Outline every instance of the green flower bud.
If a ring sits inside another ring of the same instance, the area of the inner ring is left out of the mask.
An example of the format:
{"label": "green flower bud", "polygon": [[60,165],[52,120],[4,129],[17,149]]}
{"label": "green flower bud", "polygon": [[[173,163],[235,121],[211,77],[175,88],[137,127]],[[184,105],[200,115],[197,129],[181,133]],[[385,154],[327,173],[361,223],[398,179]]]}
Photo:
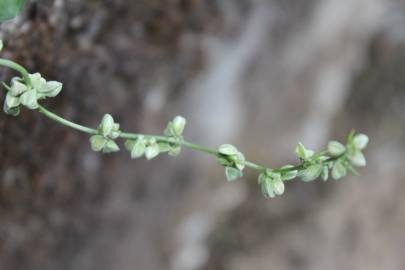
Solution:
{"label": "green flower bud", "polygon": [[137,140],[128,140],[125,142],[125,146],[128,151],[130,151],[131,157],[133,159],[141,157],[145,152],[146,147],[145,142],[142,135],[137,138]]}
{"label": "green flower bud", "polygon": [[243,176],[243,173],[239,170],[235,168],[231,167],[225,167],[225,173],[226,177],[229,182],[233,181]]}
{"label": "green flower bud", "polygon": [[240,152],[239,152],[232,158],[234,161],[235,165],[238,170],[242,171],[244,169],[245,165],[245,159],[244,155]]}
{"label": "green flower bud", "polygon": [[340,159],[334,163],[332,170],[332,177],[336,180],[338,180],[342,178],[347,175],[347,169],[345,165],[344,167],[343,161]]}
{"label": "green flower bud", "polygon": [[342,144],[340,142],[334,141],[330,141],[327,147],[329,154],[335,157],[341,155],[346,151],[346,147]]}
{"label": "green flower bud", "polygon": [[150,160],[154,158],[159,155],[159,146],[156,142],[151,144],[150,144],[146,147],[145,152],[145,157],[149,160]]}
{"label": "green flower bud", "polygon": [[350,151],[347,155],[347,157],[351,163],[352,164],[355,166],[361,167],[366,166],[366,160],[362,152],[358,150],[353,150],[355,151]]}
{"label": "green flower bud", "polygon": [[113,117],[109,114],[105,114],[102,119],[101,123],[99,127],[102,135],[105,137],[109,136],[113,129],[114,121]]}
{"label": "green flower bud", "polygon": [[273,190],[276,195],[282,195],[284,193],[285,187],[280,174],[273,174],[273,178],[271,182],[272,186],[273,186]]}
{"label": "green flower bud", "polygon": [[369,141],[369,139],[367,135],[363,134],[358,134],[354,136],[353,141],[353,145],[359,150],[363,150],[367,145]]}
{"label": "green flower bud", "polygon": [[312,181],[319,177],[322,172],[323,168],[322,164],[315,164],[310,166],[303,171],[301,172],[300,176],[302,181],[307,182]]}
{"label": "green flower bud", "polygon": [[120,150],[119,146],[117,145],[115,141],[108,139],[107,140],[107,141],[105,145],[102,150],[104,154],[105,153],[109,153],[116,152]]}
{"label": "green flower bud", "polygon": [[173,121],[172,124],[172,128],[174,132],[173,136],[174,135],[181,136],[183,132],[186,123],[186,119],[184,117],[180,116],[176,116]]}
{"label": "green flower bud", "polygon": [[96,152],[98,152],[102,150],[106,144],[107,143],[107,139],[100,135],[94,135],[90,137],[91,149]]}

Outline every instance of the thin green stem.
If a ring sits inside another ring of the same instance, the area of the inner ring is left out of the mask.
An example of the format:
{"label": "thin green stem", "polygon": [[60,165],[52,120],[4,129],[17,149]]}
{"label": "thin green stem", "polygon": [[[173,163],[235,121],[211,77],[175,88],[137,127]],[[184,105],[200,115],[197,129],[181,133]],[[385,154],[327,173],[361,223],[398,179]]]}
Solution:
{"label": "thin green stem", "polygon": [[43,106],[39,105],[38,111],[47,117],[63,125],[77,130],[88,134],[97,134],[97,130],[84,126],[80,125],[65,119],[51,112],[45,108]]}
{"label": "thin green stem", "polygon": [[[173,138],[163,136],[146,134],[134,133],[123,132],[118,136],[123,139],[137,139],[141,135],[150,138],[155,138],[159,142],[163,142],[181,145],[190,149],[212,155],[213,156],[218,157],[219,155],[218,151],[214,149],[182,140],[183,141],[179,141]],[[88,134],[94,135],[98,133],[97,129],[92,128],[81,125],[65,119],[50,111],[43,106],[39,105],[38,111],[50,119],[60,124]],[[263,166],[256,164],[252,162],[246,161],[245,163],[246,167],[249,167],[263,172],[266,168]]]}
{"label": "thin green stem", "polygon": [[10,60],[6,59],[0,58],[0,65],[3,66],[10,68],[20,73],[24,80],[28,85],[31,85],[31,80],[30,80],[28,71],[22,66]]}

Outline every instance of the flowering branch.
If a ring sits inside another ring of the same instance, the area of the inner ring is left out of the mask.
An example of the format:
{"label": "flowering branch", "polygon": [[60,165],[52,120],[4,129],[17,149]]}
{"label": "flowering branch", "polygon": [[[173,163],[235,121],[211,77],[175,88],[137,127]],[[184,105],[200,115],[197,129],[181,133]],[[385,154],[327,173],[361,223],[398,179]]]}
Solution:
{"label": "flowering branch", "polygon": [[[246,166],[259,172],[258,181],[264,196],[270,198],[283,194],[285,187],[284,182],[299,177],[302,181],[307,182],[320,178],[327,181],[330,173],[334,180],[342,179],[349,171],[357,175],[356,167],[362,167],[366,165],[366,160],[362,152],[368,144],[368,137],[363,134],[357,134],[353,131],[348,135],[346,144],[344,145],[336,141],[329,141],[326,150],[317,153],[306,148],[300,142],[294,151],[299,159],[299,164],[295,166],[289,165],[274,169],[263,166],[246,160],[244,155],[234,146],[229,144],[222,144],[217,150],[186,141],[182,135],[186,124],[186,118],[177,115],[167,126],[162,135],[153,135],[123,132],[110,114],[105,114],[97,128],[87,127],[70,121],[48,110],[40,104],[41,100],[58,95],[62,89],[62,83],[55,81],[46,81],[39,73],[29,74],[25,68],[10,60],[0,58],[0,65],[13,69],[22,76],[12,78],[10,85],[2,83],[6,90],[6,96],[3,108],[6,114],[16,116],[20,113],[21,106],[31,110],[36,110],[48,118],[67,127],[89,134],[91,149],[97,152],[108,153],[118,152],[120,148],[116,141],[120,139],[125,140],[124,146],[129,152],[132,159],[143,157],[150,160],[162,153],[167,153],[171,156],[179,155],[183,146],[187,148],[214,156],[219,164],[225,167],[225,173],[227,180],[231,182],[242,177]],[[0,40],[0,52],[3,45]]]}

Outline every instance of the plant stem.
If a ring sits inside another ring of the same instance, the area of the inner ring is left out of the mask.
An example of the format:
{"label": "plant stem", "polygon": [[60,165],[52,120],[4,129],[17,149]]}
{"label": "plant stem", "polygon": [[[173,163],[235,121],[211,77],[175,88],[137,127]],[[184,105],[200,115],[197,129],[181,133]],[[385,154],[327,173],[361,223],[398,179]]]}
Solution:
{"label": "plant stem", "polygon": [[[218,151],[214,149],[182,140],[183,141],[179,141],[169,137],[156,135],[145,134],[135,133],[121,132],[119,137],[123,139],[137,139],[141,135],[150,138],[155,138],[159,142],[163,142],[181,145],[190,149],[212,155],[213,156],[218,157],[219,155]],[[48,110],[44,106],[39,105],[38,111],[50,119],[60,124],[91,135],[94,135],[98,133],[97,129],[92,128],[81,125],[68,120],[63,118],[56,114]],[[256,164],[252,162],[246,161],[245,166],[261,171],[267,169],[263,166]]]}
{"label": "plant stem", "polygon": [[3,66],[13,69],[21,74],[25,82],[29,85],[31,85],[31,80],[30,80],[28,71],[22,66],[10,60],[6,59],[0,58],[0,65]]}

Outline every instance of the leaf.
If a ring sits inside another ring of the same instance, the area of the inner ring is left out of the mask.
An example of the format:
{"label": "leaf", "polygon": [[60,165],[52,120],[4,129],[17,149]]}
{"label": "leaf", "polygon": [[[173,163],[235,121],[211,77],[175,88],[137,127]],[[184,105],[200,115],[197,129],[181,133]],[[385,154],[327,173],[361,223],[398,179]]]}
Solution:
{"label": "leaf", "polygon": [[155,144],[152,144],[147,147],[146,146],[145,153],[145,157],[149,160],[150,160],[156,157],[157,155],[158,157],[159,152],[159,148],[158,144],[154,143]]}
{"label": "leaf", "polygon": [[[284,182],[285,181],[291,180],[297,177],[298,173],[298,171],[296,170],[291,170],[289,171],[283,172],[281,176],[281,178]],[[292,168],[295,166],[291,165],[287,165],[280,168],[281,169],[287,169]]]}
{"label": "leaf", "polygon": [[145,152],[146,147],[144,142],[145,141],[138,139],[131,150],[131,158],[133,159],[141,157]]}
{"label": "leaf", "polygon": [[109,136],[113,129],[114,121],[113,117],[109,114],[105,114],[102,119],[100,126],[101,134],[105,137]]}
{"label": "leaf", "polygon": [[243,173],[239,170],[235,168],[231,167],[226,167],[225,169],[225,173],[226,177],[229,182],[233,181],[243,176]]}
{"label": "leaf", "polygon": [[347,170],[342,161],[340,159],[336,161],[332,169],[332,177],[336,180],[338,180],[342,178],[347,175]]}
{"label": "leaf", "polygon": [[120,149],[116,142],[112,140],[108,139],[107,138],[107,143],[105,145],[102,150],[104,154],[105,153],[110,153],[119,151]]}
{"label": "leaf", "polygon": [[0,40],[0,53],[2,51],[3,47],[3,42],[4,41]]}
{"label": "leaf", "polygon": [[273,188],[274,193],[277,195],[282,195],[284,193],[285,187],[285,186],[282,180],[280,175],[278,173],[278,177],[273,178],[272,182]]}
{"label": "leaf", "polygon": [[107,142],[107,139],[100,135],[94,135],[90,137],[90,141],[92,150],[98,152],[102,150]]}
{"label": "leaf", "polygon": [[295,150],[295,151],[298,157],[304,160],[306,160],[310,158],[314,155],[314,152],[311,150],[306,149],[302,143],[300,141]]}
{"label": "leaf", "polygon": [[0,22],[3,21],[7,20],[12,19],[18,15],[19,15],[23,7],[26,2],[26,0],[0,0]]}
{"label": "leaf", "polygon": [[323,168],[322,164],[315,164],[310,166],[303,171],[302,171],[300,176],[302,181],[307,182],[312,181],[319,177],[322,172]]}
{"label": "leaf", "polygon": [[228,144],[224,144],[220,146],[218,150],[219,153],[225,155],[236,155],[238,152],[237,148],[235,146]]}
{"label": "leaf", "polygon": [[273,188],[273,184],[271,182],[271,178],[270,178],[264,174],[261,174],[259,177],[260,187],[261,185],[261,191],[263,195],[267,198],[274,198],[276,194],[275,193]]}
{"label": "leaf", "polygon": [[239,152],[238,152],[235,157],[234,160],[235,165],[238,170],[242,171],[244,169],[245,165],[245,158],[243,154]]}
{"label": "leaf", "polygon": [[329,154],[335,157],[341,155],[346,151],[346,147],[342,144],[340,142],[334,141],[330,141],[327,147]]}

